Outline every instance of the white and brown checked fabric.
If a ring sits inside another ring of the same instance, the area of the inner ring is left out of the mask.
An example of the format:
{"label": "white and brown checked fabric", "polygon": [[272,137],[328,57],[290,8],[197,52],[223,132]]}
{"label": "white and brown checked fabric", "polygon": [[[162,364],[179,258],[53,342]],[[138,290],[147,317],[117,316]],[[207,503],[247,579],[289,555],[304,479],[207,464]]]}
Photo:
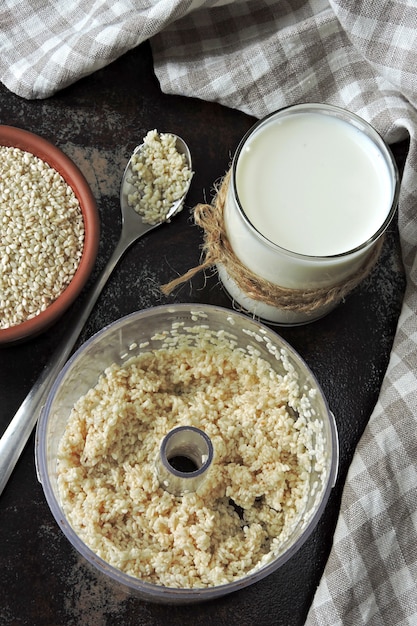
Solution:
{"label": "white and brown checked fabric", "polygon": [[417,3],[411,0],[342,0],[244,1],[164,0],[145,3],[132,0],[75,0],[64,4],[48,0],[3,0],[0,6],[0,79],[9,89],[26,98],[42,98],[101,67],[143,41],[151,38],[157,75],[164,91],[215,101],[260,117],[282,106],[304,101],[328,102],[348,108],[371,122],[389,142],[410,136],[410,150],[405,166],[399,210],[399,224],[403,258],[407,276],[407,287],[391,358],[377,404],[355,453],[346,483],[332,550],[307,620],[307,626],[401,626],[417,624],[417,315]]}

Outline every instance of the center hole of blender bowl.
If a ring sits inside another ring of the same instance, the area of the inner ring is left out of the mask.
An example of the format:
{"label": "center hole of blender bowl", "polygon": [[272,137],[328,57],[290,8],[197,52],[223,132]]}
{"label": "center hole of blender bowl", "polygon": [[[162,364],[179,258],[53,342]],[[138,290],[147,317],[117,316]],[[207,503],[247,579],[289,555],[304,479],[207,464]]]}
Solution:
{"label": "center hole of blender bowl", "polygon": [[194,460],[184,455],[178,454],[169,458],[168,461],[172,468],[182,473],[191,473],[196,471],[199,469],[198,465],[194,461]]}
{"label": "center hole of blender bowl", "polygon": [[157,463],[157,468],[160,485],[167,491],[176,495],[181,495],[185,493],[195,491],[205,478],[213,458],[213,448],[210,438],[201,430],[192,426],[180,426],[170,431],[161,442],[159,457]]}

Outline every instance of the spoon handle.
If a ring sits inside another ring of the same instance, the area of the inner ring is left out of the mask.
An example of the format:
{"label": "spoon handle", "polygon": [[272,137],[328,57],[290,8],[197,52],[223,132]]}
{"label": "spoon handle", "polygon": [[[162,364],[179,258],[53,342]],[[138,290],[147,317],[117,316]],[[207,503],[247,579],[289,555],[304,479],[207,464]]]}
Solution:
{"label": "spoon handle", "polygon": [[13,418],[0,440],[0,494],[1,494],[28,440],[44,406],[48,395],[59,372],[68,358],[102,290],[116,265],[131,242],[127,242],[122,234],[118,244],[109,260],[90,293],[85,307],[81,310],[73,325],[68,330],[40,375]]}

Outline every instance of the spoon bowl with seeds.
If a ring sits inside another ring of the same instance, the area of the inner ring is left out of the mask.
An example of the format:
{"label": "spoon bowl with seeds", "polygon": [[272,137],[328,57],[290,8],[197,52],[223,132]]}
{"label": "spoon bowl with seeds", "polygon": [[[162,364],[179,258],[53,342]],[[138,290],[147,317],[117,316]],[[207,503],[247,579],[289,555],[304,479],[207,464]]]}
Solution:
{"label": "spoon bowl with seeds", "polygon": [[68,358],[96,302],[115,267],[131,245],[146,234],[170,220],[181,211],[193,176],[191,156],[188,146],[179,136],[168,133],[159,134],[155,130],[148,133],[141,144],[136,147],[124,171],[120,191],[120,201],[122,220],[122,228],[118,243],[100,276],[88,295],[86,303],[66,332],[62,340],[10,423],[0,440],[0,494],[1,494],[18,460],[35,425],[56,377]]}

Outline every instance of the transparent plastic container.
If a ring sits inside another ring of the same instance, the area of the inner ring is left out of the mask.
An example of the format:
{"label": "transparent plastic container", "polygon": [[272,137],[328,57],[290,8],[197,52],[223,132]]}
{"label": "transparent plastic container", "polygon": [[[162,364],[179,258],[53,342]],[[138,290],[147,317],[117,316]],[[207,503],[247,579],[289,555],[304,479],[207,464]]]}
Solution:
{"label": "transparent plastic container", "polygon": [[[302,545],[314,529],[326,505],[330,493],[336,479],[338,466],[338,440],[335,421],[320,387],[310,369],[297,353],[280,337],[266,326],[237,312],[215,306],[194,304],[179,304],[162,306],[134,313],[123,318],[103,329],[81,346],[68,362],[57,378],[49,396],[37,427],[35,451],[38,477],[43,487],[47,502],[60,528],[76,550],[98,570],[118,583],[125,589],[149,601],[161,603],[185,604],[213,599],[250,585],[267,576],[285,563]],[[311,389],[317,390],[311,401],[316,417],[323,424],[322,433],[326,452],[325,471],[320,475],[313,471],[310,478],[311,490],[303,515],[279,553],[261,568],[236,581],[219,586],[197,589],[181,589],[158,586],[128,575],[99,558],[79,537],[67,521],[58,492],[56,464],[58,446],[64,432],[71,409],[75,402],[93,386],[106,367],[115,362],[120,363],[130,356],[161,347],[161,338],[152,338],[156,334],[171,330],[172,323],[186,322],[178,331],[190,335],[189,329],[203,324],[215,331],[224,330],[235,336],[238,347],[246,350],[248,346],[255,347],[268,362],[281,371],[282,363],[276,358],[274,350],[285,350],[291,367],[297,372],[300,386],[307,395]]]}

